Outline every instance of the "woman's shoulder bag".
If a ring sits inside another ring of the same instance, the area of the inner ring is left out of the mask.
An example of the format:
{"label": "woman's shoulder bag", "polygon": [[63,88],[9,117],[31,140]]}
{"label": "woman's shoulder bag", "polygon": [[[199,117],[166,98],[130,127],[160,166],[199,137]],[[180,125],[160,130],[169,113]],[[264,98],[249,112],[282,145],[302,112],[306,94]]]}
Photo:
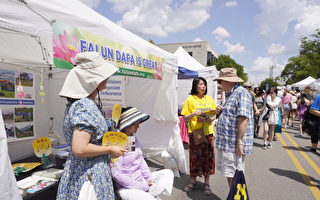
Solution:
{"label": "woman's shoulder bag", "polygon": [[204,135],[204,131],[202,127],[201,129],[197,129],[192,131],[192,134],[193,140],[196,146],[197,145],[198,145],[202,143],[206,143],[208,142],[206,136]]}
{"label": "woman's shoulder bag", "polygon": [[313,135],[311,134],[317,133],[318,130],[317,129],[319,125],[319,118],[315,116],[310,113],[310,107],[308,107],[304,114],[304,120],[303,118],[302,128],[303,132],[307,133],[309,135]]}

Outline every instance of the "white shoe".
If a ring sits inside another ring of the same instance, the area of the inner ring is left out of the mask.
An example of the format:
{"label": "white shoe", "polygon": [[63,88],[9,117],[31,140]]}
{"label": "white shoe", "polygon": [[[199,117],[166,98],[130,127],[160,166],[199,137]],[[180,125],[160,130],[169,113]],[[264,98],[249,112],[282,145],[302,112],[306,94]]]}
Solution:
{"label": "white shoe", "polygon": [[267,149],[271,149],[272,148],[272,144],[270,143],[268,143],[267,148]]}
{"label": "white shoe", "polygon": [[267,144],[263,144],[262,148],[265,150],[267,149]]}

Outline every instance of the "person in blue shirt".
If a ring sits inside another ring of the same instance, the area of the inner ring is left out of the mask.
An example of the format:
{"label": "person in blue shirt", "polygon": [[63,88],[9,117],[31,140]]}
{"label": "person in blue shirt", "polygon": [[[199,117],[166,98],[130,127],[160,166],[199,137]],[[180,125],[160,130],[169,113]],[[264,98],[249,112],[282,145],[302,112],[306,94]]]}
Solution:
{"label": "person in blue shirt", "polygon": [[310,108],[310,114],[314,115],[314,116],[318,117],[318,121],[317,126],[314,131],[316,131],[312,134],[311,135],[311,150],[312,152],[316,152],[317,150],[318,143],[320,131],[319,132],[320,124],[320,94],[318,94],[314,100]]}

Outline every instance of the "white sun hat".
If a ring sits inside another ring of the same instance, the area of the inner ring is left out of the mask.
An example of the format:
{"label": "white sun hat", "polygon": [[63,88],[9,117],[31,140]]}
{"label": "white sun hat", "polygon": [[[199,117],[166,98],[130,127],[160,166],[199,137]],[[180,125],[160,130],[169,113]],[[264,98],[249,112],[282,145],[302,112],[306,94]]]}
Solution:
{"label": "white sun hat", "polygon": [[242,85],[245,87],[252,87],[254,84],[250,82],[247,82]]}
{"label": "white sun hat", "polygon": [[115,66],[109,63],[105,60],[103,58],[99,53],[95,52],[84,52],[76,54],[76,60],[77,66],[70,70],[66,78],[62,88],[59,94],[59,96],[63,97],[67,97],[75,99],[80,99],[89,96],[93,91],[97,89],[98,85],[113,74],[118,71],[118,67]]}

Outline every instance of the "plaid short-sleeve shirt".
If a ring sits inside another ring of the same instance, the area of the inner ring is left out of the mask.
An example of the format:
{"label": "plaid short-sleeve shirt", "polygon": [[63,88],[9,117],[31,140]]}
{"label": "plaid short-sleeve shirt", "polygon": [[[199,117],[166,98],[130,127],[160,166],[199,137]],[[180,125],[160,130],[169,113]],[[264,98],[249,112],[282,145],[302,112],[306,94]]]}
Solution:
{"label": "plaid short-sleeve shirt", "polygon": [[227,99],[222,111],[219,117],[218,122],[217,128],[216,147],[217,148],[223,151],[235,153],[236,143],[236,139],[238,132],[238,120],[239,116],[243,116],[249,119],[247,128],[244,136],[243,137],[243,145],[245,154],[252,154],[253,136],[254,130],[253,109],[253,105],[252,98],[248,90],[242,87],[236,85],[233,89],[232,93],[230,95]]}

